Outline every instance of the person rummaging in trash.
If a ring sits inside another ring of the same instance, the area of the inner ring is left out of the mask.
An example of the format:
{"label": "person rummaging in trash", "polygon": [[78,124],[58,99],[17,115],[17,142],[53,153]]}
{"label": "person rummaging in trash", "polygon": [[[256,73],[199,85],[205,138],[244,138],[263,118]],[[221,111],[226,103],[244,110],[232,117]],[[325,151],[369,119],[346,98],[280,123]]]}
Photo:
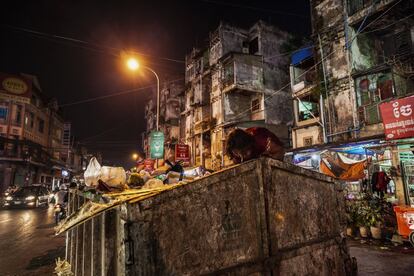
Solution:
{"label": "person rummaging in trash", "polygon": [[275,134],[265,128],[259,127],[254,127],[243,130],[237,128],[228,134],[226,146],[226,153],[233,162],[237,164],[262,156],[267,156],[278,160],[283,161],[285,151],[282,143]]}

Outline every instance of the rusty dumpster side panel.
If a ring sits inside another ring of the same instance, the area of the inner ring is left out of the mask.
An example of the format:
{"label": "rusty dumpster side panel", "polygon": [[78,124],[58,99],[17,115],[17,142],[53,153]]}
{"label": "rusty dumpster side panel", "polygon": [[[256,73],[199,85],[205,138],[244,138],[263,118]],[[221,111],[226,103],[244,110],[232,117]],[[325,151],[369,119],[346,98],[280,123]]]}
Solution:
{"label": "rusty dumpster side panel", "polygon": [[341,238],[341,234],[344,230],[346,223],[344,215],[344,199],[340,185],[329,177],[288,164],[266,158],[264,168],[265,197],[270,245],[270,256],[275,256],[279,261],[273,270],[275,275],[345,275],[344,261],[348,256],[345,241]]}
{"label": "rusty dumpster side panel", "polygon": [[334,182],[331,178],[290,165],[266,158],[261,158],[221,172],[141,202],[123,206],[121,216],[126,226],[124,238],[130,242],[125,246],[128,263],[125,268],[126,275],[325,275],[346,275],[345,267],[349,257],[345,242],[341,237],[344,226],[343,199],[339,184]]}
{"label": "rusty dumpster side panel", "polygon": [[213,175],[143,202],[126,206],[126,219],[130,222],[128,230],[134,242],[134,261],[126,267],[126,275],[196,275],[207,274],[228,267],[236,267],[244,263],[242,271],[258,271],[248,266],[257,264],[257,260],[262,259],[266,256],[267,250],[262,245],[267,243],[264,229],[265,225],[263,193],[261,178],[261,169],[257,162],[251,162],[242,166]]}

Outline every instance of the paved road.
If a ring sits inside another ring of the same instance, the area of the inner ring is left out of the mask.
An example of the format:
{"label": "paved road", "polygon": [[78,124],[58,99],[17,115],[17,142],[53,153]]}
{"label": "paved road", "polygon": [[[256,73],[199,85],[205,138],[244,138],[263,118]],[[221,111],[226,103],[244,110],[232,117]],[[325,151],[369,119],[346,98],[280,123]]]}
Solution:
{"label": "paved road", "polygon": [[52,275],[55,264],[56,257],[64,257],[64,236],[55,237],[53,228],[54,224],[53,213],[53,206],[36,209],[14,209],[8,210],[0,209],[0,275],[15,275],[19,276],[40,275]]}
{"label": "paved road", "polygon": [[358,276],[368,276],[372,275],[379,276],[405,276],[414,275],[414,250],[408,243],[404,249],[404,247],[382,249],[378,246],[367,246],[352,242],[350,243],[350,250],[351,256],[357,257],[358,267]]}

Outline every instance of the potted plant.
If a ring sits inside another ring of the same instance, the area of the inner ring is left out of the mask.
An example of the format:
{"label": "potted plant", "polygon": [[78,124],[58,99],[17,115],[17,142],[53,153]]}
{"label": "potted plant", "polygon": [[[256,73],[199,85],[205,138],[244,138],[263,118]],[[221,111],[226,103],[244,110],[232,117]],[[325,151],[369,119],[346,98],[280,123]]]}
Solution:
{"label": "potted plant", "polygon": [[371,234],[374,239],[381,239],[382,235],[381,234],[381,225],[383,221],[381,210],[378,206],[370,206],[367,213],[366,214],[366,225],[370,227]]}
{"label": "potted plant", "polygon": [[359,222],[360,232],[361,237],[366,238],[368,237],[370,231],[373,238],[376,239],[381,239],[381,224],[383,220],[382,218],[381,207],[373,201],[363,200],[359,202],[358,211]]}
{"label": "potted plant", "polygon": [[369,212],[369,207],[368,202],[364,200],[361,200],[356,203],[355,209],[356,207],[356,224],[359,228],[360,236],[363,238],[367,238],[368,236],[369,231],[367,226],[367,215]]}
{"label": "potted plant", "polygon": [[347,236],[352,237],[354,236],[354,230],[357,224],[358,219],[357,214],[357,209],[355,205],[355,202],[351,200],[347,200],[346,203],[346,209],[347,227],[346,232]]}
{"label": "potted plant", "polygon": [[369,228],[367,227],[366,218],[366,214],[368,211],[366,206],[362,206],[360,210],[360,214],[359,225],[360,236],[363,238],[367,238],[369,234]]}

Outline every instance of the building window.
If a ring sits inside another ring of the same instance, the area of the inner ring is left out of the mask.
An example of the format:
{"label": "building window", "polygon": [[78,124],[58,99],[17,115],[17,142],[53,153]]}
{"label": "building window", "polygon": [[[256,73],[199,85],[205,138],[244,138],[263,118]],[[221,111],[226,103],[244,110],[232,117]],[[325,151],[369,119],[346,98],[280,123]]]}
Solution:
{"label": "building window", "polygon": [[223,79],[223,83],[224,87],[234,84],[234,64],[235,63],[231,62],[224,65]]}
{"label": "building window", "polygon": [[7,120],[8,108],[5,106],[0,106],[0,123],[1,121],[5,121]]}
{"label": "building window", "polygon": [[304,88],[309,85],[317,84],[317,75],[315,66],[315,62],[313,56],[313,48],[309,47],[306,47],[294,53],[291,58],[291,67],[290,71],[291,75],[291,83],[294,93]]}
{"label": "building window", "polygon": [[351,28],[351,36],[356,36],[355,40],[351,45],[351,51],[352,67],[353,73],[362,73],[375,67],[376,66],[384,65],[384,63],[389,66],[398,66],[400,63],[405,64],[409,64],[408,60],[413,51],[412,33],[411,26],[407,23],[401,23],[398,31],[394,28],[389,28],[384,30],[369,29],[356,37],[357,28]]}
{"label": "building window", "polygon": [[315,117],[319,117],[319,104],[318,100],[314,100],[310,97],[307,99],[301,99],[298,103],[298,120],[301,121],[305,121],[311,119]]}
{"label": "building window", "polygon": [[254,39],[250,41],[249,46],[249,54],[258,54],[259,50],[259,44],[258,37],[254,38]]}
{"label": "building window", "polygon": [[305,147],[314,145],[313,144],[313,137],[311,136],[307,137],[304,137],[303,140],[303,146]]}
{"label": "building window", "polygon": [[34,127],[34,114],[30,112],[29,114],[29,118],[30,128],[33,129]]}
{"label": "building window", "polygon": [[260,99],[254,99],[253,101],[252,99],[251,106],[251,111],[254,112],[260,111],[261,108]]}
{"label": "building window", "polygon": [[43,120],[39,118],[38,121],[38,130],[40,133],[44,133],[44,120]]}
{"label": "building window", "polygon": [[350,16],[356,13],[364,8],[368,7],[372,5],[373,5],[374,0],[348,0],[348,13]]}
{"label": "building window", "polygon": [[60,129],[55,129],[55,137],[60,140],[62,139],[62,130]]}
{"label": "building window", "polygon": [[22,106],[20,105],[16,105],[16,111],[14,123],[16,124],[20,124],[22,119]]}
{"label": "building window", "polygon": [[379,123],[381,119],[379,114],[378,105],[381,101],[389,99],[394,96],[394,88],[392,76],[391,72],[382,72],[373,74],[362,76],[355,79],[355,84],[357,96],[359,119],[362,122],[366,124],[374,124]]}

